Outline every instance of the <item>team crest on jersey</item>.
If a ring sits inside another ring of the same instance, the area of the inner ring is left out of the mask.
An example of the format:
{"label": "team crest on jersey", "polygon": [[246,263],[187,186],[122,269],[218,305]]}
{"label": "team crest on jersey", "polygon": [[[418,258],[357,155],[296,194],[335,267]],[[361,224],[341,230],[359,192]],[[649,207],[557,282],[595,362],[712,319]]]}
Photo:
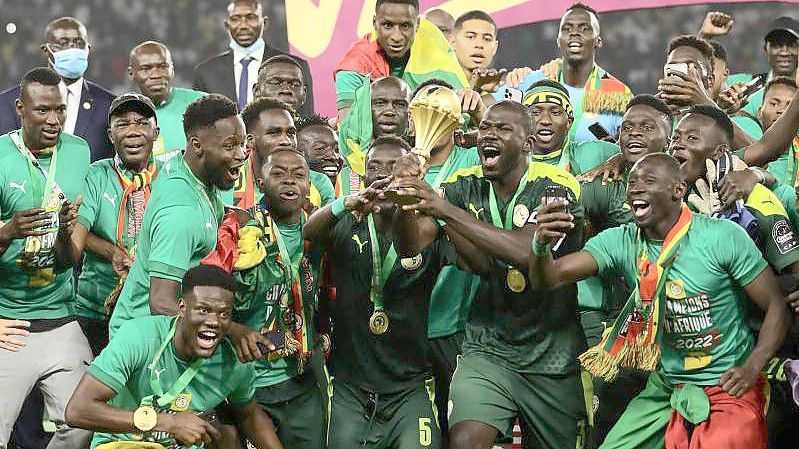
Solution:
{"label": "team crest on jersey", "polygon": [[191,393],[181,393],[176,397],[172,403],[171,407],[170,407],[172,411],[178,412],[182,412],[188,410],[192,397]]}
{"label": "team crest on jersey", "polygon": [[530,212],[526,205],[522,204],[517,204],[513,210],[513,223],[517,228],[521,228],[527,223],[530,216]]}
{"label": "team crest on jersey", "polygon": [[776,223],[772,230],[772,238],[781,254],[785,254],[794,249],[799,245],[793,231],[792,227],[784,218]]}
{"label": "team crest on jersey", "polygon": [[418,269],[422,264],[423,259],[421,254],[417,254],[416,256],[401,259],[401,266],[406,270],[410,271]]}
{"label": "team crest on jersey", "polygon": [[677,280],[673,281],[667,281],[665,284],[665,290],[667,297],[674,299],[685,299],[686,295],[683,282],[682,280]]}

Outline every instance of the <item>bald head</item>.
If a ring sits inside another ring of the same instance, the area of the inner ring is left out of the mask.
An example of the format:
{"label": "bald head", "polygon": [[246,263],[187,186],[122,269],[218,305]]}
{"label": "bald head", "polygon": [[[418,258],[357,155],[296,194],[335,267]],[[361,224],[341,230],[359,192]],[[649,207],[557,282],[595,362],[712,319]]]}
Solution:
{"label": "bald head", "polygon": [[379,137],[385,135],[404,135],[408,128],[408,114],[411,91],[409,86],[401,79],[394,77],[384,77],[375,81],[371,87],[371,105],[374,137]]}
{"label": "bald head", "polygon": [[649,154],[643,157],[636,162],[631,169],[631,173],[635,172],[637,173],[645,170],[649,170],[661,174],[666,179],[674,183],[682,182],[684,178],[679,162],[674,157],[662,152],[658,152]]}
{"label": "bald head", "polygon": [[442,9],[436,8],[427,11],[424,15],[424,17],[438,27],[448,39],[451,35],[455,26],[455,21],[452,15]]}
{"label": "bald head", "polygon": [[170,51],[164,44],[154,41],[145,41],[133,48],[130,53],[129,58],[128,74],[131,81],[141,93],[151,99],[157,107],[168,98],[171,91],[171,82],[174,76],[174,68]]}
{"label": "bald head", "polygon": [[59,33],[60,30],[75,30],[85,38],[87,35],[87,31],[85,25],[77,19],[72,17],[61,17],[52,21],[46,26],[45,33],[45,41],[49,43],[54,40]]}

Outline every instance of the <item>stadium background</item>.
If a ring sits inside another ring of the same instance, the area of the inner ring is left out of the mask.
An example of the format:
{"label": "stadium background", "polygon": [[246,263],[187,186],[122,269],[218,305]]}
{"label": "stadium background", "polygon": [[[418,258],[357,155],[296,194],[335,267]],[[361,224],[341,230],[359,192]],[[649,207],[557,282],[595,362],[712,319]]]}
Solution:
{"label": "stadium background", "polygon": [[[126,74],[129,49],[143,40],[154,39],[170,46],[175,64],[175,86],[191,86],[192,66],[226,48],[228,38],[222,25],[225,15],[226,0],[0,0],[0,90],[13,85],[26,70],[44,63],[39,47],[44,39],[44,27],[51,19],[64,15],[74,16],[87,24],[93,48],[87,77],[119,93],[131,89]],[[672,35],[697,32],[707,11],[718,10],[731,14],[736,21],[731,35],[718,39],[728,50],[732,72],[760,72],[768,66],[762,49],[763,37],[771,20],[784,14],[799,19],[799,2],[701,2],[690,0],[584,0],[583,2],[599,10],[604,48],[599,51],[598,62],[627,83],[636,92],[653,91],[662,68],[666,43]],[[288,49],[308,60],[313,71],[317,111],[330,115],[334,110],[331,67],[355,39],[368,30],[375,0],[261,0],[272,22],[266,33],[266,41],[279,48]],[[498,67],[536,66],[556,56],[554,40],[557,32],[557,18],[573,0],[421,0],[422,9],[439,5],[456,15],[470,9],[487,9],[498,20],[500,47],[494,63]]]}

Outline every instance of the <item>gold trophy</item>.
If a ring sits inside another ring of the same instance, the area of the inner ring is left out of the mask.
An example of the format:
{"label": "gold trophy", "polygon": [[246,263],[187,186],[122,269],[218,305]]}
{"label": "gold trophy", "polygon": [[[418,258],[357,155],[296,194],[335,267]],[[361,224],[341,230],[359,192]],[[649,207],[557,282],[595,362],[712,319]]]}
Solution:
{"label": "gold trophy", "polygon": [[[424,176],[432,149],[443,138],[450,135],[465,123],[461,113],[461,101],[454,91],[446,87],[438,85],[429,85],[418,92],[411,102],[409,108],[415,132],[415,144],[412,152],[418,157],[421,170],[420,176]],[[398,196],[396,189],[389,187],[385,192],[387,199],[398,204],[410,204],[416,202],[415,198]],[[403,177],[401,173],[395,173],[395,177]]]}

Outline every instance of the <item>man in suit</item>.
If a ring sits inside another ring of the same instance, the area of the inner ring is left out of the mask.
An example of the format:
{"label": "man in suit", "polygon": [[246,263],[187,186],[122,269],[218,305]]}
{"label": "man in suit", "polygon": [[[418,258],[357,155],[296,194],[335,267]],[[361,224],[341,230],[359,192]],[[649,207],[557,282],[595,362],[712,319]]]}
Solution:
{"label": "man in suit", "polygon": [[[253,88],[257,81],[259,68],[263,62],[273,56],[285,53],[265,43],[262,35],[264,27],[268,25],[269,18],[263,16],[262,5],[256,0],[231,0],[227,8],[228,16],[224,23],[226,29],[230,36],[229,48],[217,55],[197,65],[194,70],[194,89],[210,93],[220,93],[238,102],[239,110],[254,99]],[[294,56],[301,66],[306,86],[312,86],[312,78],[306,61]],[[314,113],[312,89],[308,89],[306,102],[300,112],[304,115]]]}
{"label": "man in suit", "polygon": [[[116,96],[104,88],[83,78],[88,65],[88,56],[91,50],[85,25],[73,17],[61,17],[49,23],[46,28],[46,38],[41,47],[49,65],[63,78],[59,88],[67,100],[67,110],[63,131],[84,138],[91,148],[91,162],[114,156],[113,147],[107,136],[107,120],[110,103]],[[20,96],[20,86],[15,86],[0,93],[0,135],[20,128],[20,119],[15,108],[15,102]]]}

